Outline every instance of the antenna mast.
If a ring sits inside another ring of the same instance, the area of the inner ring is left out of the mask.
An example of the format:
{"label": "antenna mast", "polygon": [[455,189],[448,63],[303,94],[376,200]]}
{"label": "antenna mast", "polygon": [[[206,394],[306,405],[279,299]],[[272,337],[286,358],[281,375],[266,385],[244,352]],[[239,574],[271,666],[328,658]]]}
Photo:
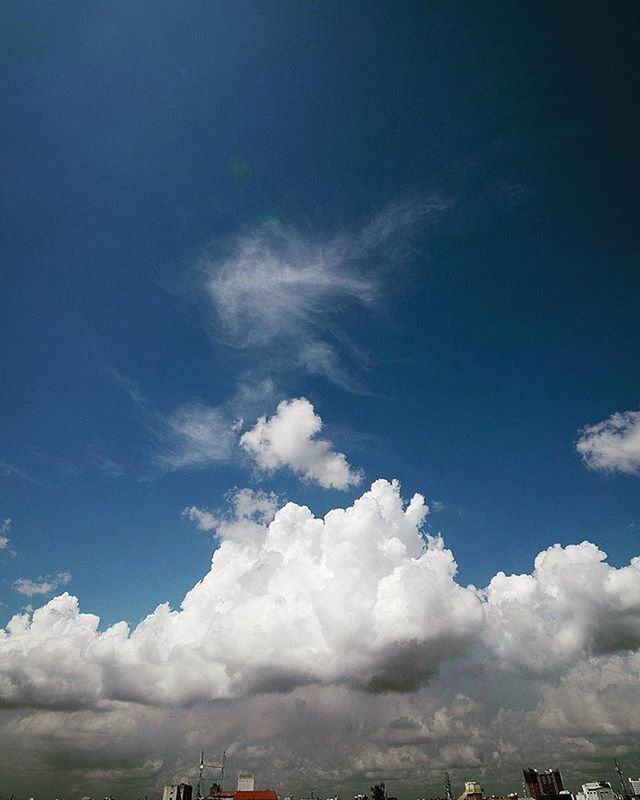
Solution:
{"label": "antenna mast", "polygon": [[630,797],[626,778],[624,776],[621,766],[617,759],[614,759],[615,769],[619,779],[621,790],[621,797],[626,800]]}
{"label": "antenna mast", "polygon": [[451,787],[451,783],[449,774],[447,770],[445,770],[444,773],[445,798],[445,800],[453,800]]}
{"label": "antenna mast", "polygon": [[203,786],[203,774],[205,770],[211,770],[218,771],[220,775],[219,786],[221,790],[223,786],[224,770],[226,759],[226,751],[223,752],[221,763],[216,765],[205,764],[204,753],[202,750],[201,752],[199,767],[199,776],[196,791],[196,800],[204,800],[204,795],[202,794]]}

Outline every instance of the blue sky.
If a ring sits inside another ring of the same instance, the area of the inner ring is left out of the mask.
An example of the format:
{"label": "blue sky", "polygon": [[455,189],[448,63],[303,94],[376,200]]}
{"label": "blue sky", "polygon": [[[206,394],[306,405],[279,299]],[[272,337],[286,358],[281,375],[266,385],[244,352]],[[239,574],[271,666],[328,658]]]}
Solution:
{"label": "blue sky", "polygon": [[[41,605],[56,591],[28,597],[14,590],[18,579],[53,580],[80,599],[82,610],[100,615],[103,627],[124,619],[134,625],[165,600],[174,608],[207,571],[214,542],[182,513],[186,506],[222,510],[235,488],[252,487],[310,507],[316,515],[351,504],[378,477],[399,479],[405,499],[420,491],[433,508],[426,529],[441,534],[459,562],[459,583],[485,586],[496,572],[530,573],[535,555],[552,545],[593,541],[620,567],[639,552],[640,498],[637,470],[589,469],[575,448],[580,430],[637,407],[640,399],[637,228],[637,10],[632,5],[463,3],[70,3],[35,3],[5,7],[1,74],[2,350],[0,513],[11,545],[0,551],[0,624],[29,604]],[[291,469],[261,470],[236,441],[227,455],[195,466],[168,464],[171,420],[186,405],[223,409],[223,425],[242,415],[244,431],[275,413],[278,401],[306,397],[325,423],[322,433],[365,479],[343,491],[300,479]],[[277,310],[278,334],[262,336],[263,316],[240,318],[263,338],[255,347],[229,331],[206,286],[242,243],[264,231],[277,237],[272,253],[298,267],[299,248],[325,253],[348,242],[327,280],[357,279],[361,288],[307,297],[305,285]],[[331,349],[331,368],[310,366],[299,350],[301,339]],[[371,230],[391,216],[393,231],[375,243]]]}
{"label": "blue sky", "polygon": [[[21,602],[10,591],[14,577],[71,569],[74,589],[105,619],[138,618],[168,594],[175,603],[201,570],[209,545],[180,520],[180,509],[191,503],[221,504],[224,492],[251,479],[239,464],[149,478],[154,442],[113,372],[135,380],[158,414],[197,398],[214,405],[224,400],[253,361],[212,338],[207,310],[194,288],[193,266],[205,251],[272,217],[317,237],[358,226],[397,198],[438,198],[451,206],[413,232],[410,256],[387,278],[380,308],[346,315],[339,324],[365,354],[367,369],[353,369],[363,393],[347,393],[326,380],[288,370],[273,376],[281,396],[309,396],[341,447],[370,479],[385,475],[446,505],[430,522],[457,552],[463,579],[483,584],[497,568],[524,572],[541,547],[593,538],[619,563],[635,552],[640,520],[636,479],[587,473],[572,447],[581,427],[638,404],[637,246],[634,226],[634,174],[629,162],[637,120],[625,46],[607,46],[625,25],[622,14],[581,30],[549,8],[478,12],[459,6],[408,4],[399,15],[386,5],[248,7],[222,3],[189,10],[168,3],[154,16],[146,4],[105,8],[78,5],[60,21],[60,8],[43,4],[11,12],[3,74],[4,269],[2,457],[38,482],[11,475],[2,479],[4,517],[11,517],[16,558],[4,566],[4,616]],[[264,485],[322,511],[343,500],[275,474]],[[571,30],[576,45],[559,51],[556,38]],[[120,464],[123,475],[104,474],[100,460]],[[534,23],[541,35],[523,36]]]}

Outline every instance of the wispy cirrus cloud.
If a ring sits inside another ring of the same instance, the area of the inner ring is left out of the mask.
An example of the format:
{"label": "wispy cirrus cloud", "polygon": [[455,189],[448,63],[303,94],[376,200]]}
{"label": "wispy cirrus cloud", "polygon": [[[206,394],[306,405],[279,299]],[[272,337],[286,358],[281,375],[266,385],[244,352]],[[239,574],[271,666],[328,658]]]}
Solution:
{"label": "wispy cirrus cloud", "polygon": [[603,421],[582,429],[576,444],[576,448],[589,469],[607,472],[616,472],[628,474],[640,474],[640,411],[615,412]]}
{"label": "wispy cirrus cloud", "polygon": [[408,255],[414,228],[426,215],[449,208],[448,202],[423,202],[391,204],[357,231],[318,236],[307,235],[294,228],[280,224],[262,225],[238,238],[226,257],[203,259],[204,287],[215,314],[219,336],[231,347],[257,352],[271,364],[301,368],[312,374],[322,375],[345,389],[356,391],[361,388],[345,363],[363,358],[346,333],[339,315],[350,307],[370,308],[379,300],[384,275]]}
{"label": "wispy cirrus cloud", "polygon": [[[154,408],[149,399],[143,394],[138,382],[115,370],[110,373],[117,384],[130,399],[143,425],[154,442],[152,457],[154,468],[166,472],[184,469],[197,469],[227,463],[237,450],[239,431],[243,424],[243,415],[255,415],[268,403],[272,402],[275,391],[272,379],[257,379],[245,373],[238,382],[234,392],[218,405],[211,405],[200,400],[183,403],[172,411],[164,412]],[[123,465],[107,456],[100,450],[95,450],[92,455],[95,462],[101,471],[110,477],[119,477],[126,471]]]}
{"label": "wispy cirrus cloud", "polygon": [[157,463],[162,467],[169,470],[176,470],[186,468],[201,468],[228,461],[233,451],[237,437],[233,429],[233,423],[222,408],[208,406],[201,403],[189,403],[181,406],[169,415],[158,419],[156,425],[162,448],[157,457]]}
{"label": "wispy cirrus cloud", "polygon": [[39,481],[22,468],[8,462],[0,460],[0,475],[7,477],[15,476],[35,485],[42,485]]}

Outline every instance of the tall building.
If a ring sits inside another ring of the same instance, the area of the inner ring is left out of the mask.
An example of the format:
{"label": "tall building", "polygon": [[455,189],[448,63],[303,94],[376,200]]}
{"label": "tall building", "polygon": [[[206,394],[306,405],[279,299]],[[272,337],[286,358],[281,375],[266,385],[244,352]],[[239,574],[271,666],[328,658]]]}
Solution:
{"label": "tall building", "polygon": [[474,781],[465,782],[465,787],[464,791],[458,800],[483,800],[483,790],[479,783]]}
{"label": "tall building", "polygon": [[255,789],[255,784],[254,775],[249,773],[238,773],[237,791],[249,791],[253,792]]}
{"label": "tall building", "polygon": [[632,795],[635,797],[640,796],[640,778],[636,779],[629,779],[629,783],[631,788]]}
{"label": "tall building", "polygon": [[615,800],[615,796],[610,783],[605,781],[586,783],[582,787],[582,793],[578,793],[575,798],[578,800]]}
{"label": "tall building", "polygon": [[548,769],[541,773],[535,769],[529,768],[523,770],[524,780],[530,797],[534,800],[539,800],[544,797],[554,797],[560,794],[564,789],[563,783],[560,771],[556,769]]}
{"label": "tall building", "polygon": [[165,785],[164,787],[162,800],[192,800],[192,785],[182,783],[180,784]]}

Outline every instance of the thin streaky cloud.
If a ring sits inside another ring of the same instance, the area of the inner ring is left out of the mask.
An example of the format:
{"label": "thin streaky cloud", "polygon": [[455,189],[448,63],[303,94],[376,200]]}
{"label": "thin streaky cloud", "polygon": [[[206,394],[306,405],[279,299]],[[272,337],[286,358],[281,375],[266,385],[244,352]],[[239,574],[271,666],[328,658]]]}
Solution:
{"label": "thin streaky cloud", "polygon": [[227,462],[231,457],[235,445],[236,435],[232,428],[232,424],[222,409],[199,403],[192,403],[181,406],[168,416],[159,419],[160,426],[158,430],[162,441],[162,449],[157,458],[157,463],[165,469],[174,470],[185,468],[203,468],[213,464]]}
{"label": "thin streaky cloud", "polygon": [[0,461],[0,475],[7,477],[15,476],[20,478],[35,485],[43,486],[43,484],[23,469],[18,467],[15,465],[5,461]]}
{"label": "thin streaky cloud", "polygon": [[135,380],[122,373],[116,369],[111,369],[111,375],[117,384],[128,396],[134,403],[140,406],[145,406],[148,404],[148,400],[142,393],[139,383]]}

